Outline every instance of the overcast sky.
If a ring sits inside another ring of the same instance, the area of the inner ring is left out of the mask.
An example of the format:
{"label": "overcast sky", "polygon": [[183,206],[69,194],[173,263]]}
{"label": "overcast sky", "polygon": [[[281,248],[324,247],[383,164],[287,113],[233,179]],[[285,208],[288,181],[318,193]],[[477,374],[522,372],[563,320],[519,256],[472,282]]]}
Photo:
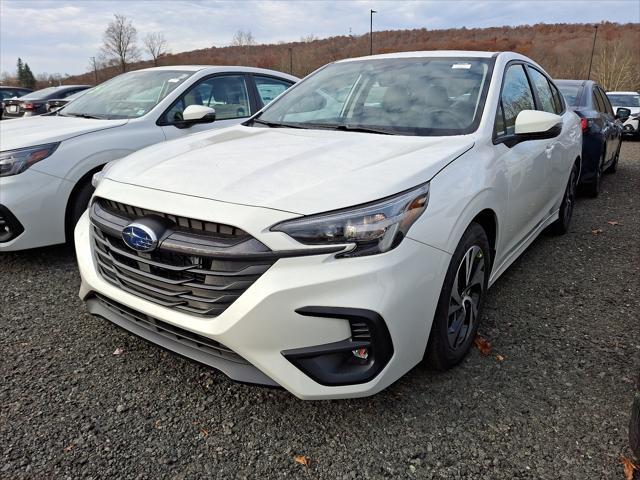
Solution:
{"label": "overcast sky", "polygon": [[374,30],[418,28],[436,29],[462,27],[481,27],[543,23],[582,23],[606,20],[620,23],[640,22],[640,0],[538,0],[518,1],[500,0],[392,1],[360,0],[239,0],[233,1],[161,0],[0,0],[0,71],[14,72],[18,55],[29,64],[34,73],[82,73],[88,69],[88,58],[99,51],[104,30],[115,12],[131,17],[140,37],[149,32],[163,32],[173,52],[177,52],[207,47],[228,45],[237,29],[250,30],[258,43],[275,43],[279,41],[294,41],[311,34],[321,38],[334,35],[361,34],[368,32],[370,8],[379,11],[374,17]]}

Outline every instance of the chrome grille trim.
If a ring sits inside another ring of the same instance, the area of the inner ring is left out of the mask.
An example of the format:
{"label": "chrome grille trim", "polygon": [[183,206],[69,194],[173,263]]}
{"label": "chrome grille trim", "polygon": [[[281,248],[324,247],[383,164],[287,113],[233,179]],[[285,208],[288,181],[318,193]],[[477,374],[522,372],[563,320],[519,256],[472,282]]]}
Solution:
{"label": "chrome grille trim", "polygon": [[253,237],[240,230],[243,234],[239,236],[205,236],[200,233],[182,230],[176,231],[173,224],[167,222],[167,229],[160,239],[158,249],[148,253],[140,252],[127,247],[121,238],[122,230],[133,220],[103,208],[104,199],[97,199],[90,207],[91,234],[94,257],[99,274],[107,281],[125,291],[168,308],[212,318],[222,313],[280,258],[331,253],[343,250],[342,246],[303,249],[274,252]]}

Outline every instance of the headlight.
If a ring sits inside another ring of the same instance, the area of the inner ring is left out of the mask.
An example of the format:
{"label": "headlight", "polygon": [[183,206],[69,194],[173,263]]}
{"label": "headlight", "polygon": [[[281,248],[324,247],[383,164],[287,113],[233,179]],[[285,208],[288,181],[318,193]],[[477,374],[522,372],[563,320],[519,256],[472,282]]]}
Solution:
{"label": "headlight", "polygon": [[97,188],[100,183],[105,176],[108,170],[114,165],[116,161],[112,161],[104,165],[104,167],[99,171],[94,174],[92,178],[92,187]]}
{"label": "headlight", "polygon": [[385,199],[357,207],[299,218],[279,223],[271,228],[272,231],[283,232],[300,242],[307,245],[348,244],[355,244],[355,248],[339,256],[352,257],[370,255],[386,252],[394,248],[402,241],[409,229],[425,210],[428,203],[429,185],[425,184],[415,188]]}
{"label": "headlight", "polygon": [[59,143],[48,144],[25,148],[0,152],[0,177],[16,175],[24,171],[34,164],[50,156],[58,147]]}

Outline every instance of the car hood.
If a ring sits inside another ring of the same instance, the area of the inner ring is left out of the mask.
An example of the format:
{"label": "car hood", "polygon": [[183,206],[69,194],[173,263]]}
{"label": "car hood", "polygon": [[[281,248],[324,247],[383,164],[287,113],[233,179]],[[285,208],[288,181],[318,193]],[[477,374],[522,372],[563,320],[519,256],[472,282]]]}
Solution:
{"label": "car hood", "polygon": [[7,120],[0,122],[0,147],[3,151],[61,141],[84,134],[125,125],[128,120],[102,120],[67,117],[57,116],[40,116]]}
{"label": "car hood", "polygon": [[473,146],[473,136],[439,137],[408,137],[355,132],[238,126],[215,132],[204,132],[180,140],[162,143],[136,152],[112,165],[104,177],[111,180],[176,193],[232,203],[270,208],[301,214],[317,213],[364,203],[394,194],[428,181],[443,167]]}

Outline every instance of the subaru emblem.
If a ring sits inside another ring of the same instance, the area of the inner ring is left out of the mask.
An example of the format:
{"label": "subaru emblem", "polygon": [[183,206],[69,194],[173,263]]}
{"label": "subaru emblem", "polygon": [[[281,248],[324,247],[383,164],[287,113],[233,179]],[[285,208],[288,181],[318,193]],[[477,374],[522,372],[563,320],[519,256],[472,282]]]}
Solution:
{"label": "subaru emblem", "polygon": [[134,250],[142,252],[150,252],[157,248],[158,244],[158,237],[154,231],[147,226],[140,223],[131,223],[124,228],[121,235],[123,240],[127,246]]}

